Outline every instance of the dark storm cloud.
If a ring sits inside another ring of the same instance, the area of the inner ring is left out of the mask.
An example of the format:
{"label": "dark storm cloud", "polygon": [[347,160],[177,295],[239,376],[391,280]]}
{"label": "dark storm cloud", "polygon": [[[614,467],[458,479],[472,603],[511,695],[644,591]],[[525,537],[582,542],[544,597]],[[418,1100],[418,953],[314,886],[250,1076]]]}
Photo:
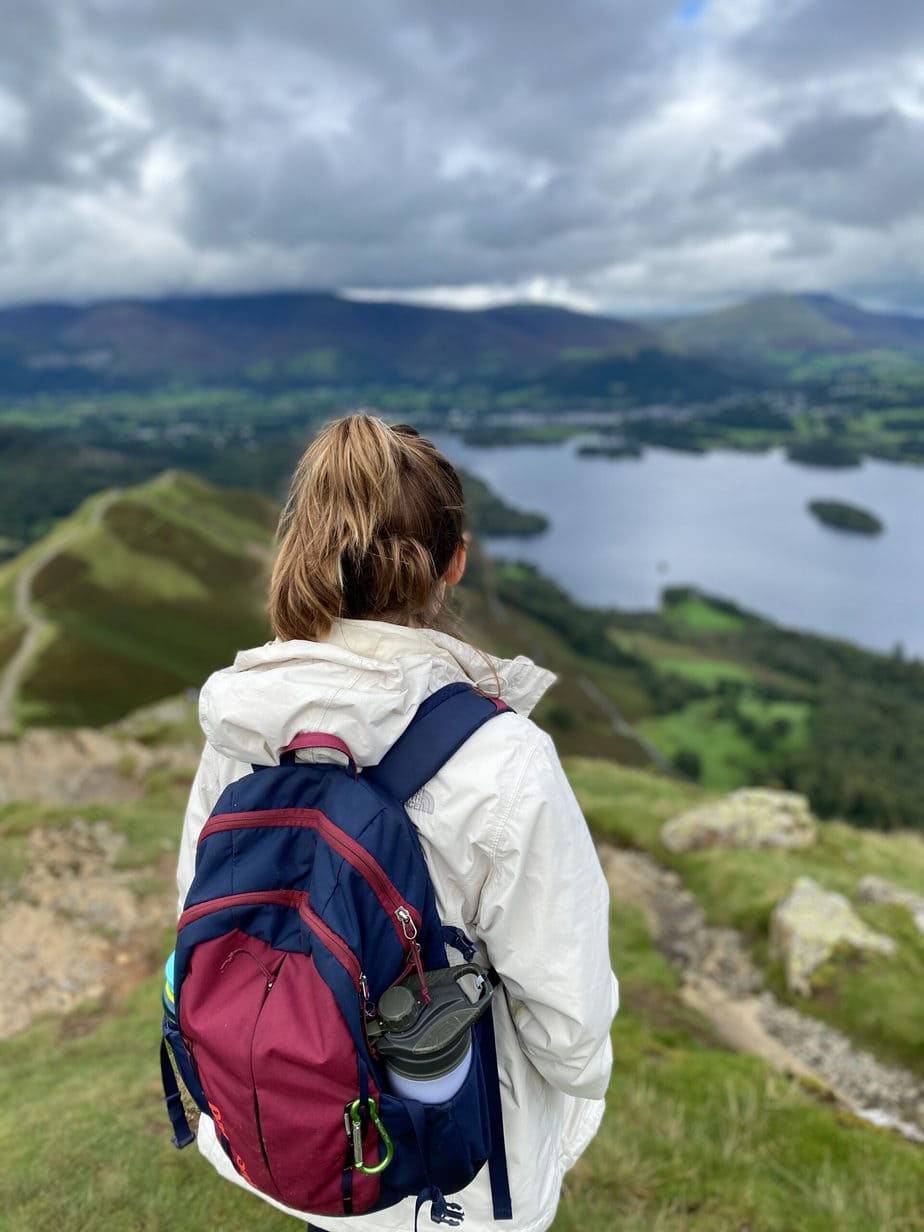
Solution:
{"label": "dark storm cloud", "polygon": [[894,69],[897,62],[907,57],[919,58],[924,41],[924,5],[916,0],[798,0],[797,2],[768,5],[761,21],[743,32],[732,44],[731,52],[751,67],[776,81],[819,76],[847,77],[854,71],[879,65]]}
{"label": "dark storm cloud", "polygon": [[350,0],[336,5],[279,0],[266,7],[219,0],[34,0],[28,5],[0,0],[0,251],[3,255],[2,299],[275,286],[352,286],[409,291],[437,287],[471,296],[510,293],[563,296],[609,308],[666,307],[780,286],[845,289],[895,285],[895,270],[924,283],[920,238],[924,175],[918,155],[924,111],[924,5],[840,3],[836,22],[827,2],[754,0],[571,0],[477,0],[453,7],[426,0]]}
{"label": "dark storm cloud", "polygon": [[777,144],[746,159],[718,181],[705,196],[706,200],[728,193],[734,209],[787,209],[810,221],[838,223],[878,230],[905,219],[919,217],[924,201],[924,161],[920,157],[924,141],[924,120],[910,120],[894,111],[868,114],[818,114],[794,125]]}

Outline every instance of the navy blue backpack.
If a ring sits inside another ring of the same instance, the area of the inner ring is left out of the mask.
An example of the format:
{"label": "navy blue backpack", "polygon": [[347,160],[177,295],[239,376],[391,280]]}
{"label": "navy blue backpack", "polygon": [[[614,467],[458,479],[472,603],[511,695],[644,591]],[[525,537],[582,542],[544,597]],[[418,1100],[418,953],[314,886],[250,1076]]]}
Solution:
{"label": "navy blue backpack", "polygon": [[[194,876],[178,926],[172,994],[163,1023],[160,1067],[177,1148],[193,1142],[171,1061],[202,1114],[212,1118],[218,1139],[239,1174],[263,1193],[293,1208],[325,1216],[368,1213],[416,1195],[418,1212],[430,1200],[432,1221],[458,1224],[464,1212],[445,1197],[466,1187],[485,1164],[489,1165],[495,1220],[512,1218],[491,1010],[474,1025],[471,1065],[459,1091],[438,1104],[392,1094],[370,1027],[381,995],[411,974],[447,969],[447,943],[470,962],[476,950],[462,932],[441,925],[419,835],[403,806],[479,727],[508,707],[463,683],[446,686],[428,699],[379,765],[358,770],[344,742],[326,733],[303,733],[282,753],[279,766],[259,766],[223,791],[200,836]],[[296,747],[339,748],[350,764],[296,762]]]}

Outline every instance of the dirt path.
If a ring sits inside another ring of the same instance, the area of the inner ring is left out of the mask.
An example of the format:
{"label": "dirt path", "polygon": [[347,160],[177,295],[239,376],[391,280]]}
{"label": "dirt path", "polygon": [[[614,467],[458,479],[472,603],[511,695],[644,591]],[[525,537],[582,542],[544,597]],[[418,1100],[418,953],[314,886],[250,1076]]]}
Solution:
{"label": "dirt path", "polygon": [[665,756],[630,725],[609,697],[586,675],[578,675],[577,680],[578,685],[585,694],[601,711],[609,721],[614,731],[623,738],[633,741],[643,752],[651,762],[670,775],[677,777],[678,771]]}
{"label": "dirt path", "polygon": [[662,869],[646,855],[601,844],[599,853],[616,902],[630,902],[644,911],[657,947],[681,973],[681,999],[706,1017],[722,1040],[731,1048],[761,1056],[778,1070],[807,1080],[856,1115],[872,1123],[895,1130],[911,1140],[924,1144],[924,1083],[913,1073],[883,1064],[851,1043],[843,1033],[782,1003],[763,987],[763,978],[737,931],[706,926],[703,910],[674,873]]}
{"label": "dirt path", "polygon": [[28,667],[39,650],[52,625],[32,604],[32,587],[35,579],[46,566],[86,532],[87,528],[99,526],[107,510],[122,494],[121,489],[114,489],[103,498],[93,511],[88,523],[76,526],[67,534],[59,537],[24,569],[17,579],[14,595],[16,620],[25,626],[25,634],[17,650],[0,677],[0,735],[10,733],[13,729],[12,704]]}

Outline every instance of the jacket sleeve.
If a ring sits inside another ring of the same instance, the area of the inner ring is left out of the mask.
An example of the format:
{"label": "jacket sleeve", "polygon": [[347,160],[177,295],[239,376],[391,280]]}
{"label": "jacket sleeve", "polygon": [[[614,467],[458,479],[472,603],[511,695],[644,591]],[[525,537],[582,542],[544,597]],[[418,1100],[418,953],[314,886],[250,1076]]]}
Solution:
{"label": "jacket sleeve", "polygon": [[618,1006],[618,983],[611,970],[608,945],[608,887],[587,826],[549,737],[535,728],[536,737],[504,816],[497,827],[492,868],[481,893],[477,932],[507,991],[520,1044],[535,1067],[554,1088],[578,1097],[603,1098],[613,1066],[609,1030]]}
{"label": "jacket sleeve", "polygon": [[194,874],[197,843],[199,836],[220,793],[215,751],[206,743],[190,791],[183,824],[176,876],[178,896],[177,913],[180,916]]}

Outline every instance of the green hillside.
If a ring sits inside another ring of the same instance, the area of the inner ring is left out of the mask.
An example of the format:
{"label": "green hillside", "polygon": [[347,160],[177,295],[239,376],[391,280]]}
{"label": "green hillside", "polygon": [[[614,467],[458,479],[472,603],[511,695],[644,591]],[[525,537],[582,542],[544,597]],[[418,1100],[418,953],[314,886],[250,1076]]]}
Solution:
{"label": "green hillside", "polygon": [[736,358],[785,375],[797,382],[844,379],[861,374],[881,380],[921,378],[924,361],[924,319],[868,311],[826,294],[765,294],[719,310],[671,320],[661,327],[661,340],[691,354]]}
{"label": "green hillside", "polygon": [[22,674],[12,702],[14,720],[26,724],[61,725],[104,722],[179,689],[197,687],[209,670],[244,646],[265,640],[269,632],[263,611],[266,571],[276,511],[267,500],[248,492],[216,489],[186,474],[168,472],[143,486],[91,499],[31,551],[0,568],[0,610],[13,611],[13,597],[25,571],[29,571],[29,613],[41,634],[38,648]]}
{"label": "green hillside", "polygon": [[467,594],[468,616],[484,645],[506,651],[521,648],[562,675],[562,685],[537,712],[564,752],[590,752],[636,765],[659,761],[675,774],[718,791],[752,783],[791,788],[807,793],[817,812],[874,828],[924,827],[924,805],[919,788],[924,771],[924,663],[877,654],[834,639],[788,630],[724,600],[685,587],[665,590],[660,611],[639,614],[583,607],[528,564],[474,563]]}
{"label": "green hillside", "polygon": [[854,899],[861,875],[876,875],[915,893],[924,883],[924,837],[907,831],[886,836],[833,821],[823,823],[817,844],[802,850],[725,850],[712,848],[682,853],[671,852],[661,841],[661,826],[690,805],[711,797],[681,784],[656,780],[649,774],[586,758],[571,758],[565,765],[593,832],[623,847],[647,852],[661,865],[676,870],[704,908],[709,925],[737,929],[746,937],[771,989],[784,1000],[840,1028],[881,1058],[924,1075],[924,935],[915,928],[906,910],[874,904],[859,904],[857,908],[870,927],[901,937],[902,944],[895,957],[870,959],[847,953],[836,957],[820,975],[825,995],[813,999],[787,994],[780,964],[770,957],[767,942],[770,913],[801,875],[811,876],[826,887]]}
{"label": "green hillside", "polygon": [[[17,675],[9,706],[11,722],[31,726],[105,723],[138,706],[185,688],[197,688],[209,673],[229,661],[238,649],[265,641],[271,635],[265,612],[265,593],[278,507],[254,492],[214,486],[188,473],[171,470],[139,486],[96,494],[55,527],[55,531],[0,568],[0,671],[9,670],[29,623],[36,646]],[[477,533],[536,534],[546,528],[543,516],[512,509],[476,477],[463,474],[468,523]]]}

